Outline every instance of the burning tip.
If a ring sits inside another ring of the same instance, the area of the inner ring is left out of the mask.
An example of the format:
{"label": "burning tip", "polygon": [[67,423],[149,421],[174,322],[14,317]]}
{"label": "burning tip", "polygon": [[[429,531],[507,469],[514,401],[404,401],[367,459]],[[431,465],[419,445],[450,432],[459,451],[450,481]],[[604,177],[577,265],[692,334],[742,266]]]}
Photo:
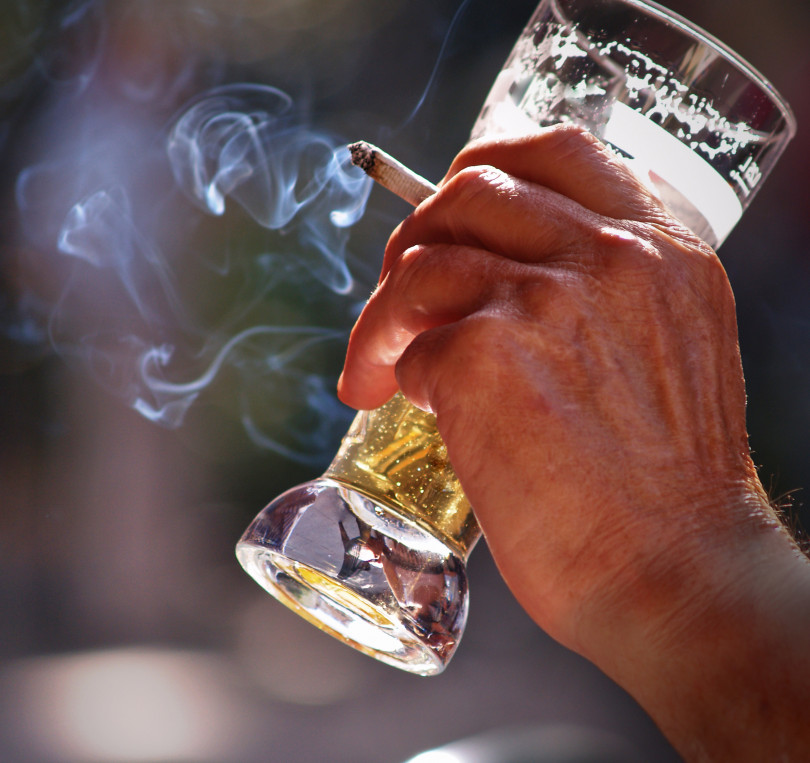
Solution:
{"label": "burning tip", "polygon": [[351,156],[352,163],[360,168],[367,173],[371,171],[374,166],[376,154],[375,148],[370,144],[364,141],[360,141],[351,144],[348,146]]}

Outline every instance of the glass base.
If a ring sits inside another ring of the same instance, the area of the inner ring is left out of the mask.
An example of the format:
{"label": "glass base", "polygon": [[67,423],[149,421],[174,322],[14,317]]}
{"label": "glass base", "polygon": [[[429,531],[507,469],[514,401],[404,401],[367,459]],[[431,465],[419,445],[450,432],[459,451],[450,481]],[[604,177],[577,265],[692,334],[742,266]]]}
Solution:
{"label": "glass base", "polygon": [[357,649],[385,663],[421,675],[440,674],[453,655],[465,627],[468,605],[465,559],[425,529],[402,518],[386,506],[331,478],[321,478],[291,489],[270,503],[253,521],[237,545],[236,554],[243,568],[268,592],[316,626]]}

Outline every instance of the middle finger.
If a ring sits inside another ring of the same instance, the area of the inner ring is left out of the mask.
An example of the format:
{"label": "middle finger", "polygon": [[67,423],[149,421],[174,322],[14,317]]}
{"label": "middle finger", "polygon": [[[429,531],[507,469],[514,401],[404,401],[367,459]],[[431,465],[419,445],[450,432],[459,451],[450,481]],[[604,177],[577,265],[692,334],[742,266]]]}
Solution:
{"label": "middle finger", "polygon": [[558,283],[561,275],[557,269],[538,264],[521,263],[486,250],[458,245],[433,244],[410,248],[396,262],[364,308],[351,334],[343,373],[339,386],[340,398],[348,404],[360,408],[372,408],[382,404],[396,392],[397,384],[394,372],[397,361],[415,337],[442,326],[457,322],[474,313],[520,310],[538,299],[552,283]]}

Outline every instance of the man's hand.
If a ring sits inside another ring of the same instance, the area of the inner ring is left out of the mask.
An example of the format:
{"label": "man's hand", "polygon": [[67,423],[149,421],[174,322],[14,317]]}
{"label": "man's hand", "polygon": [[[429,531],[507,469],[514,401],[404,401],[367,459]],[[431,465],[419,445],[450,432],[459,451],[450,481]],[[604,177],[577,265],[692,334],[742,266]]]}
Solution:
{"label": "man's hand", "polygon": [[[451,460],[507,583],[531,616],[552,636],[589,658],[637,696],[685,755],[732,753],[704,740],[698,727],[715,717],[696,697],[694,683],[704,681],[703,696],[727,701],[742,688],[724,683],[730,666],[713,651],[736,645],[744,616],[755,610],[768,624],[777,616],[774,581],[799,580],[807,594],[807,570],[766,501],[750,456],[745,423],[745,397],[732,292],[716,254],[674,219],[624,165],[597,140],[578,128],[563,125],[526,138],[477,142],[460,153],[436,195],[421,205],[393,234],[386,250],[381,281],[353,330],[339,392],[344,402],[359,408],[377,407],[398,389],[417,406],[434,412]],[[778,627],[767,627],[755,652],[740,649],[739,659],[759,658],[773,646]],[[748,724],[762,698],[758,694],[739,719]]]}

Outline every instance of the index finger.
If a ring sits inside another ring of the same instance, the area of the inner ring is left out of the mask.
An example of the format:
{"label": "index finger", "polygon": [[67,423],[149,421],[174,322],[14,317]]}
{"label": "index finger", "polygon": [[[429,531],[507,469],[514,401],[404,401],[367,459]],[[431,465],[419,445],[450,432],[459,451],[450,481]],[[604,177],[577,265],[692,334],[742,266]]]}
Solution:
{"label": "index finger", "polygon": [[[469,226],[444,224],[443,235],[438,239],[433,228],[442,221],[440,212],[450,213],[454,221],[461,218],[472,223],[473,228],[500,235],[495,224],[498,209],[513,219],[505,232],[508,240],[510,230],[530,241],[551,226],[575,232],[569,220],[615,220],[672,226],[673,220],[661,203],[624,162],[619,159],[596,137],[577,125],[561,124],[524,136],[487,138],[472,142],[459,153],[440,185],[439,194],[422,205],[393,232],[386,248],[380,281],[401,252],[413,245],[423,243],[456,243],[481,246],[483,241],[457,240]],[[497,207],[497,194],[488,194],[485,210],[472,208],[468,194],[451,194],[451,200],[444,197],[459,184],[452,182],[465,171],[478,167],[480,175],[487,167],[494,168],[505,177],[510,177],[536,189],[535,207],[520,214],[514,199],[508,209]],[[558,244],[567,237],[557,235]]]}
{"label": "index finger", "polygon": [[467,167],[481,165],[491,165],[510,175],[544,186],[577,202],[587,209],[607,217],[645,222],[660,222],[667,215],[661,203],[628,166],[612,153],[604,143],[583,128],[572,124],[559,124],[525,136],[485,138],[472,142],[460,152],[452,164],[443,182],[443,184]]}

